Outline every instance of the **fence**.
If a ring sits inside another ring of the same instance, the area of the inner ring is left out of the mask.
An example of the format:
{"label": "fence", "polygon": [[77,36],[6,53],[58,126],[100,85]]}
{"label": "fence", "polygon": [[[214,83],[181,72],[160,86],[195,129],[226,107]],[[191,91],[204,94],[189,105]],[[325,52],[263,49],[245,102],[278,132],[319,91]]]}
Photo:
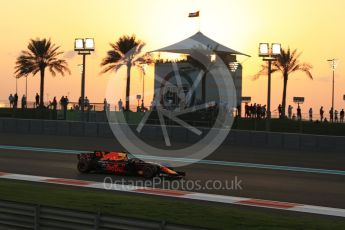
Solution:
{"label": "fence", "polygon": [[296,133],[313,134],[322,135],[326,135],[345,136],[345,123],[337,122],[326,122],[312,121],[285,119],[272,119],[268,120],[264,119],[246,118],[235,119],[233,124],[232,129],[246,130],[263,131],[279,132]]}
{"label": "fence", "polygon": [[[276,124],[272,123],[271,127],[279,132],[255,131],[232,129],[224,141],[222,145],[230,145],[249,146],[269,148],[288,149],[317,151],[338,152],[344,153],[345,139],[345,125],[331,124],[318,124],[320,130],[315,130],[314,126],[307,126],[307,124],[316,125],[310,122],[303,124],[303,130],[309,130],[311,132],[324,132],[328,131],[327,136],[323,135],[315,135],[296,133],[284,133],[282,127],[289,127],[293,128],[291,123],[281,123],[278,119]],[[137,125],[120,124],[99,122],[76,122],[68,121],[30,120],[6,118],[0,118],[0,133],[32,134],[41,135],[52,135],[86,137],[115,138],[111,128],[116,129],[130,128],[140,139],[150,142],[151,141],[164,141],[161,127],[156,125],[145,125],[141,133],[136,132]],[[172,142],[185,143],[196,143],[207,135],[210,130],[209,128],[199,127],[203,134],[199,136],[182,127],[176,126],[167,126],[167,131]],[[332,136],[331,132],[336,132],[344,135]],[[233,124],[240,127],[245,128],[244,124]],[[264,123],[261,123],[258,127],[264,128]],[[339,130],[334,128],[339,127]]]}
{"label": "fence", "polygon": [[[320,119],[320,114],[316,113],[313,113],[310,118],[310,114],[306,112],[306,113],[301,112],[301,120],[304,121],[311,121],[309,120],[315,121],[319,121],[320,123],[321,117]],[[278,111],[273,111],[271,114],[271,118],[276,119],[280,118]],[[291,120],[298,120],[297,116],[296,112],[292,113],[290,118],[288,118],[288,114],[286,114],[286,118],[290,119]],[[323,119],[325,119],[325,118],[329,121],[331,120],[328,111],[325,111],[324,114]],[[338,110],[337,119],[339,123],[340,121],[340,111],[342,110]],[[246,118],[244,111],[242,111],[242,118]],[[252,119],[256,118],[253,115]],[[266,117],[262,117],[262,119],[264,118]]]}
{"label": "fence", "polygon": [[[91,112],[92,111],[104,111],[104,103],[98,102],[95,103],[90,103],[88,104],[90,105],[85,107],[85,111],[86,109],[87,111],[89,106]],[[67,106],[68,111],[69,110],[80,110],[80,107],[78,102],[69,102]],[[24,108],[31,109],[38,107],[34,101],[28,101],[26,107]],[[5,101],[0,101],[0,108],[13,108],[11,107],[9,102]],[[108,104],[109,107],[108,110],[113,111],[119,111],[118,105],[116,104]],[[138,110],[136,105],[130,105],[130,110],[134,112]],[[51,102],[51,101],[43,103],[45,106],[52,109]],[[57,106],[58,111],[63,109],[60,103],[58,101]],[[21,109],[22,108],[21,103],[19,100],[17,107],[17,109]]]}
{"label": "fence", "polygon": [[147,229],[174,230],[186,230],[201,229],[187,226],[172,224],[162,221],[152,221],[132,218],[108,215],[104,215],[99,211],[95,213],[78,211],[52,207],[29,204],[14,202],[0,200],[0,228],[8,230],[21,229],[30,229],[34,230],[55,229],[84,230],[98,230],[133,229],[143,230]]}

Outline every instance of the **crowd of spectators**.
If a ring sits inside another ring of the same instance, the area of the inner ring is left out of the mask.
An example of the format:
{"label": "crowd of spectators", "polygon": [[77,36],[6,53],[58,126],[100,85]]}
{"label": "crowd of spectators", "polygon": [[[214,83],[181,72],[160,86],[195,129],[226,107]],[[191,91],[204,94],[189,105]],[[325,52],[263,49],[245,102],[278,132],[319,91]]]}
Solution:
{"label": "crowd of spectators", "polygon": [[[319,118],[315,116],[313,108],[309,108],[308,112],[305,119],[314,122],[325,122],[344,123],[345,113],[344,109],[338,110],[334,110],[332,107],[328,112],[328,117],[325,116],[325,111],[322,105],[319,111]],[[245,118],[266,118],[267,114],[266,105],[262,105],[254,103],[255,104],[251,104],[245,103],[245,110],[244,114]],[[303,120],[302,113],[302,109],[298,103],[295,114],[292,106],[288,105],[286,118],[294,120]],[[278,111],[278,118],[283,118],[283,111],[282,106],[283,105],[279,104],[276,111],[275,109],[273,112]]]}
{"label": "crowd of spectators", "polygon": [[[314,122],[323,122],[344,123],[345,113],[344,109],[339,110],[331,108],[328,112],[327,117],[325,110],[322,105],[319,110],[319,118],[314,113],[313,108],[309,108],[308,112],[304,119]],[[244,112],[245,118],[263,119],[267,117],[267,110],[266,105],[256,104],[258,103],[251,104],[245,103]],[[302,110],[299,104],[298,104],[296,109],[296,113],[294,113],[294,107],[288,104],[286,118],[294,120],[302,120]],[[82,100],[81,96],[77,102],[79,103],[75,103],[71,106],[71,110],[81,110],[82,106],[82,103],[84,103],[84,109],[89,111],[96,105],[91,105],[89,100],[87,96]],[[18,109],[18,97],[17,93],[11,94],[8,97],[10,108]],[[62,96],[59,102],[62,110],[67,111],[69,102],[68,96]],[[52,101],[49,102],[46,108],[54,110],[59,109],[57,108],[58,102],[55,96]],[[143,99],[141,105],[137,105],[136,112],[145,112],[150,110],[144,106]],[[21,108],[24,109],[28,107],[28,104],[26,95],[23,95],[21,99]],[[35,94],[35,100],[33,104],[34,108],[38,108],[40,105],[40,97],[38,93]],[[281,104],[279,104],[276,110],[272,112],[278,112],[278,117],[283,119],[283,109]],[[103,111],[110,111],[110,105],[105,97],[103,104]],[[118,108],[114,110],[120,111],[124,111],[123,103],[120,98],[117,104]],[[154,100],[149,108],[154,111],[156,106]],[[214,105],[207,109],[209,110],[215,107],[222,106],[220,105]]]}
{"label": "crowd of spectators", "polygon": [[256,104],[256,103],[248,105],[250,104],[246,103],[245,106],[245,117],[248,118],[265,118],[267,114],[267,112],[266,105]]}

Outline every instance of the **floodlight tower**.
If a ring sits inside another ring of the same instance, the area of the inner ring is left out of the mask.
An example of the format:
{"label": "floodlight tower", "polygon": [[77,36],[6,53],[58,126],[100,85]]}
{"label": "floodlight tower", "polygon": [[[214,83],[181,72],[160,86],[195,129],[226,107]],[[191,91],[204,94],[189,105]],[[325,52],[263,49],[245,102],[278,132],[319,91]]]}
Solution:
{"label": "floodlight tower", "polygon": [[81,38],[77,38],[76,40],[75,38],[74,50],[78,52],[78,55],[82,55],[83,57],[82,71],[81,90],[81,111],[84,112],[84,108],[85,102],[84,104],[85,92],[85,69],[86,55],[90,55],[92,50],[93,52],[94,50],[94,39],[92,38],[87,38],[83,39]]}
{"label": "floodlight tower", "polygon": [[260,43],[259,46],[259,57],[262,57],[264,61],[267,61],[268,63],[268,84],[267,103],[267,118],[270,119],[271,117],[271,67],[272,61],[275,61],[281,53],[281,44],[277,43],[272,43],[270,48],[270,46],[269,43]]}

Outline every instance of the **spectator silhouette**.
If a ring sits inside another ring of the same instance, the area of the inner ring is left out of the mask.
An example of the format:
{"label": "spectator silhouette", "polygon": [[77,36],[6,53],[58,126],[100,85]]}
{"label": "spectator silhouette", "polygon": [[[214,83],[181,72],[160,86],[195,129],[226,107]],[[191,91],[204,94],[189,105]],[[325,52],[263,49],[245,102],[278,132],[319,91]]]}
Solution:
{"label": "spectator silhouette", "polygon": [[84,100],[84,108],[85,106],[88,111],[91,109],[90,102],[87,96],[86,96]]}
{"label": "spectator silhouette", "polygon": [[144,102],[142,99],[141,106],[140,105],[141,109],[140,107],[141,112],[146,112],[148,109],[144,106]]}
{"label": "spectator silhouette", "polygon": [[249,106],[247,102],[245,104],[245,118],[251,117],[250,116]]}
{"label": "spectator silhouette", "polygon": [[108,104],[106,98],[104,98],[103,106],[103,110],[106,111],[107,111]]}
{"label": "spectator silhouette", "polygon": [[13,108],[14,100],[14,96],[11,94],[10,93],[8,100],[9,98],[10,108]]}
{"label": "spectator silhouette", "polygon": [[26,108],[27,100],[26,102],[26,97],[27,96],[23,95],[21,101],[21,108],[24,109]]}
{"label": "spectator silhouette", "polygon": [[333,112],[333,108],[332,106],[329,112],[330,120],[330,122],[333,122],[333,114],[334,116]]}
{"label": "spectator silhouette", "polygon": [[344,114],[344,109],[342,109],[340,113],[340,122],[343,123],[344,122],[344,118],[345,112]]}
{"label": "spectator silhouette", "polygon": [[64,110],[65,108],[65,111],[67,111],[68,103],[69,105],[69,100],[67,96],[65,96],[65,102],[64,100],[65,104],[64,106],[65,106]]}
{"label": "spectator silhouette", "polygon": [[54,111],[58,110],[57,109],[57,101],[55,96],[53,99],[52,106]]}
{"label": "spectator silhouette", "polygon": [[16,108],[17,108],[18,104],[18,97],[17,93],[15,93],[14,98],[14,103],[13,107]]}
{"label": "spectator silhouette", "polygon": [[290,104],[288,107],[288,118],[291,119],[292,117],[292,112],[293,108]]}
{"label": "spectator silhouette", "polygon": [[297,118],[300,122],[302,119],[302,115],[300,106],[298,104],[297,113]]}
{"label": "spectator silhouette", "polygon": [[120,112],[121,111],[123,110],[123,104],[121,98],[118,102],[118,106]]}
{"label": "spectator silhouette", "polygon": [[78,108],[80,109],[82,105],[83,101],[82,103],[82,97],[79,97],[78,104]]}
{"label": "spectator silhouette", "polygon": [[40,103],[40,98],[38,93],[36,93],[35,100],[35,107],[38,108]]}
{"label": "spectator silhouette", "polygon": [[60,100],[60,104],[63,110],[64,118],[65,120],[67,117],[67,111],[68,99],[66,95],[66,97],[62,96]]}
{"label": "spectator silhouette", "polygon": [[322,122],[324,119],[324,113],[323,106],[321,106],[320,111],[320,121]]}

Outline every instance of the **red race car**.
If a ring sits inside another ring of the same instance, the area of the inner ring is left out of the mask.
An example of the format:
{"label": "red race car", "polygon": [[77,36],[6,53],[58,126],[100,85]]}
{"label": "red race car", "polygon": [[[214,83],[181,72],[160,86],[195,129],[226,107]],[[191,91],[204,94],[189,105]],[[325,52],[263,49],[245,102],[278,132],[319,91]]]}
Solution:
{"label": "red race car", "polygon": [[179,179],[185,177],[185,172],[178,172],[169,167],[164,166],[159,164],[150,162],[146,162],[126,152],[115,152],[95,151],[92,153],[82,153],[77,155],[78,159],[78,163],[77,167],[79,172],[82,173],[96,172],[103,173],[112,173],[118,175],[127,175],[142,176],[145,178],[152,178],[156,176],[175,178]]}

